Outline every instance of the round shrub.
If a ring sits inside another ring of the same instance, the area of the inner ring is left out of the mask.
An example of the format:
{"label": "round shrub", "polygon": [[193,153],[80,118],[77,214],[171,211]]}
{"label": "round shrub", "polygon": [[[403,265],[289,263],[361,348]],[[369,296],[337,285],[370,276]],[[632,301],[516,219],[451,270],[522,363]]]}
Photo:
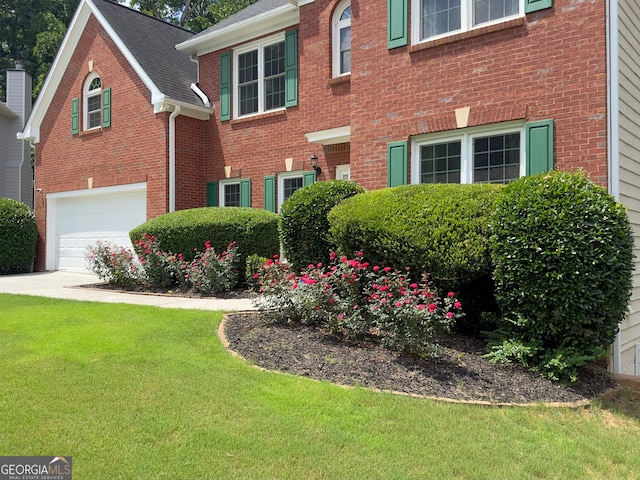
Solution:
{"label": "round shrub", "polygon": [[505,188],[496,201],[490,240],[497,300],[504,319],[500,322],[500,344],[494,346],[494,356],[498,358],[515,357],[554,379],[575,380],[577,369],[587,362],[603,357],[616,334],[627,309],[632,284],[633,240],[625,208],[603,188],[590,181],[585,174],[554,171],[520,179]]}
{"label": "round shrub", "polygon": [[219,207],[210,207],[176,211],[157,217],[131,230],[129,235],[134,246],[138,240],[144,240],[144,233],[156,237],[162,250],[176,254],[182,253],[185,260],[192,260],[196,252],[204,249],[205,242],[209,241],[212,249],[218,253],[225,251],[231,242],[237,242],[238,252],[238,271],[245,273],[246,258],[250,255],[255,254],[265,257],[270,257],[279,252],[278,225],[278,217],[275,213],[260,209],[240,207],[229,208]]}
{"label": "round shrub", "polygon": [[26,273],[31,270],[36,251],[37,231],[36,221],[33,213],[27,205],[19,201],[7,198],[0,198],[0,274]]}
{"label": "round shrub", "polygon": [[327,239],[328,225],[327,216],[330,210],[344,199],[363,192],[363,188],[351,181],[338,180],[323,182],[318,182],[298,190],[282,205],[280,214],[279,229],[283,248],[287,259],[296,270],[311,264],[326,262],[330,253],[336,247]]}

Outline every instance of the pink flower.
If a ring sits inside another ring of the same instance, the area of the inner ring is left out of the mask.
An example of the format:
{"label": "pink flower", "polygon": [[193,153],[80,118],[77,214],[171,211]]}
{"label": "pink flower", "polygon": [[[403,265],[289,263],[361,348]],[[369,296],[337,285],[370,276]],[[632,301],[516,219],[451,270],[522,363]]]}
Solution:
{"label": "pink flower", "polygon": [[410,283],[410,288],[413,290],[417,290],[418,288],[418,284],[416,283],[412,283],[411,285]]}
{"label": "pink flower", "polygon": [[335,260],[336,256],[336,253],[334,252],[330,252],[329,259],[330,257],[330,261],[331,261]]}
{"label": "pink flower", "polygon": [[258,279],[259,278],[259,274],[257,273],[253,275],[254,280],[255,279]]}
{"label": "pink flower", "polygon": [[374,272],[376,272],[381,268],[378,266],[374,266],[373,269]]}
{"label": "pink flower", "polygon": [[338,319],[342,319],[344,318],[344,314],[342,313],[341,313],[337,315]]}
{"label": "pink flower", "polygon": [[402,306],[403,302],[399,301],[397,301],[396,303],[395,301],[395,306],[398,307]]}
{"label": "pink flower", "polygon": [[361,251],[357,252],[356,255],[357,257],[361,257],[363,256],[363,252]]}
{"label": "pink flower", "polygon": [[322,263],[318,263],[317,266],[317,268],[322,268],[323,264]]}
{"label": "pink flower", "polygon": [[449,297],[451,298],[455,296],[455,293],[453,292],[449,292],[448,294],[448,298]]}
{"label": "pink flower", "polygon": [[435,311],[437,307],[436,304],[432,303],[428,306],[430,312],[434,312]]}
{"label": "pink flower", "polygon": [[454,315],[453,312],[447,312],[446,316],[450,319],[453,318]]}
{"label": "pink flower", "polygon": [[459,309],[463,306],[462,305],[461,302],[458,301],[454,303],[454,308]]}
{"label": "pink flower", "polygon": [[391,271],[391,268],[390,267],[386,267],[382,270],[387,273]]}

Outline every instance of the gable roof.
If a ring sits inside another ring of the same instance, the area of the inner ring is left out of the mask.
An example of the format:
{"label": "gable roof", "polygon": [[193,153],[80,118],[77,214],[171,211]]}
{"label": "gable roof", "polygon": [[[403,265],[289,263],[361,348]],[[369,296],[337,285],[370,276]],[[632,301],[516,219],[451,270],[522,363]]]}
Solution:
{"label": "gable roof", "polygon": [[213,109],[203,106],[202,102],[191,89],[191,83],[197,82],[197,64],[191,61],[189,56],[175,49],[175,45],[193,37],[193,33],[108,0],[81,0],[72,20],[24,130],[18,134],[18,138],[30,140],[34,143],[38,143],[40,126],[88,21],[93,16],[107,33],[148,89],[150,93],[150,102],[155,112],[170,111],[177,106],[181,106],[181,114],[205,120],[210,117]]}
{"label": "gable roof", "polygon": [[314,2],[314,0],[259,0],[253,4],[176,46],[177,50],[194,55],[202,55],[250,40],[270,33],[275,32],[299,23],[299,7]]}

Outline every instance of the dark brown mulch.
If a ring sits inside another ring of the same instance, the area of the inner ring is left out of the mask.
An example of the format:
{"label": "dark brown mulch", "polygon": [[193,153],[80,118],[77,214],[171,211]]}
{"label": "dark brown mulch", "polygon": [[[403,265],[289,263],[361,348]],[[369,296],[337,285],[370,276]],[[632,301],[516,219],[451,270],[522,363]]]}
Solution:
{"label": "dark brown mulch", "polygon": [[570,388],[543,378],[517,365],[493,364],[482,356],[487,350],[483,340],[452,334],[440,342],[442,353],[439,358],[421,359],[400,355],[375,344],[346,344],[336,336],[318,327],[276,325],[257,312],[242,312],[228,315],[224,331],[231,350],[261,367],[350,386],[358,386],[454,400],[499,403],[552,403],[581,402],[592,399],[617,386],[603,367],[594,365],[583,369],[576,385]]}

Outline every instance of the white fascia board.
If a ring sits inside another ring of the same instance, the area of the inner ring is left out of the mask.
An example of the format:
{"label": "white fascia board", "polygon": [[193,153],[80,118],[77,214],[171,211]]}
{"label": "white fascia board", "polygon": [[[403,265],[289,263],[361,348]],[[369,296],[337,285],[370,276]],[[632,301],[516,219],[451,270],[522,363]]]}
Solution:
{"label": "white fascia board", "polygon": [[324,130],[307,133],[305,135],[309,143],[324,145],[330,145],[350,142],[350,125]]}
{"label": "white fascia board", "polygon": [[257,16],[210,33],[210,34],[191,39],[176,45],[177,50],[193,55],[200,56],[232,46],[240,44],[284,29],[300,22],[298,7],[291,4],[286,4],[262,15]]}
{"label": "white fascia board", "polygon": [[205,121],[210,119],[211,115],[213,115],[213,109],[202,106],[197,106],[173,99],[164,95],[154,96],[152,101],[154,109],[154,113],[173,112],[178,105],[180,108],[180,115],[186,116],[192,118]]}

